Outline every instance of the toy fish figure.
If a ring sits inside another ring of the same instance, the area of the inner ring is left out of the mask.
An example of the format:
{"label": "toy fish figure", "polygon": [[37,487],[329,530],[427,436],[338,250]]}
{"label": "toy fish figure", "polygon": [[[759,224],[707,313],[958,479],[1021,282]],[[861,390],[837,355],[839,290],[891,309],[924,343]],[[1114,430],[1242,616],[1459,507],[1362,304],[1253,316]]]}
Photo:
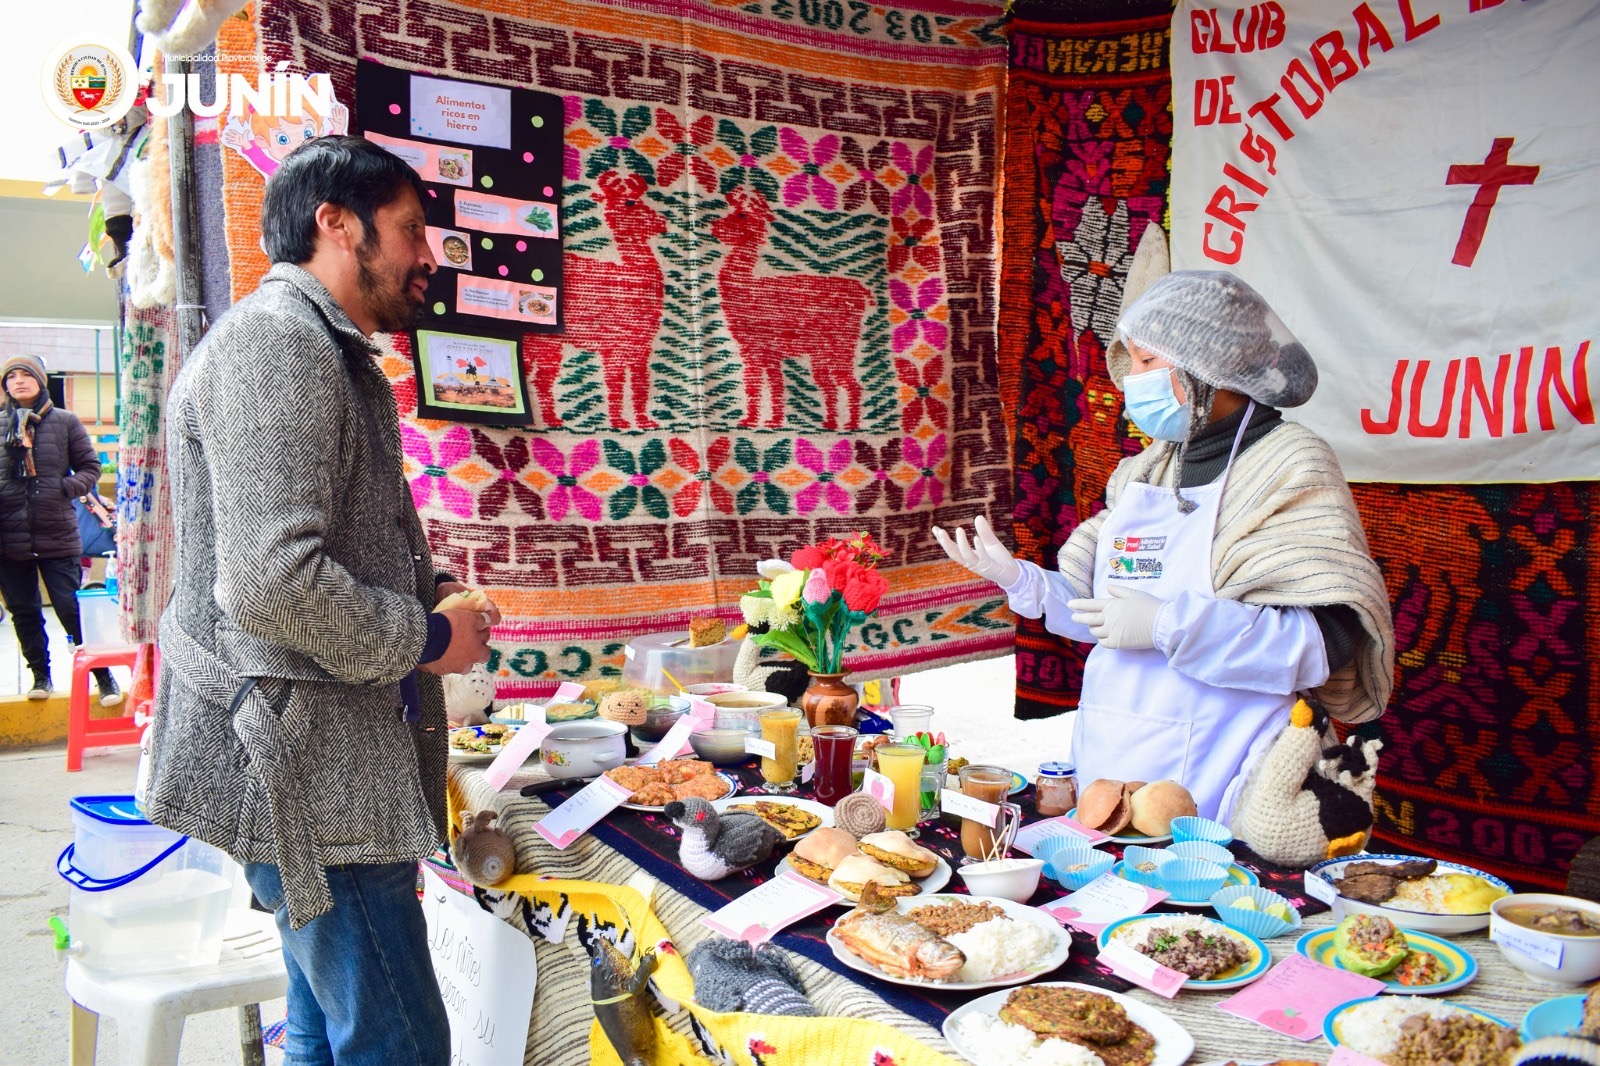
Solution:
{"label": "toy fish figure", "polygon": [[907,917],[896,912],[893,898],[879,896],[876,882],[867,882],[858,907],[834,924],[834,934],[851,951],[884,972],[900,977],[921,977],[936,981],[949,980],[958,973],[967,960],[960,949]]}
{"label": "toy fish figure", "polygon": [[650,1066],[657,1037],[654,1021],[644,995],[650,977],[658,965],[654,952],[644,952],[636,971],[625,956],[610,940],[598,936],[589,947],[591,957],[590,994],[597,1020],[624,1066]]}

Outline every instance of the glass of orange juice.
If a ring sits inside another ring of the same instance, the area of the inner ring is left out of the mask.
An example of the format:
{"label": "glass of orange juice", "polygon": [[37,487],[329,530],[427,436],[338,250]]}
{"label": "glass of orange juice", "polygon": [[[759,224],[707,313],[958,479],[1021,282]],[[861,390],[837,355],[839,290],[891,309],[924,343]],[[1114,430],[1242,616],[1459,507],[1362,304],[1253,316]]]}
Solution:
{"label": "glass of orange juice", "polygon": [[917,835],[916,828],[921,812],[921,774],[926,752],[915,744],[896,744],[879,745],[876,750],[879,771],[890,780],[894,787],[893,809],[886,813],[886,827],[891,830],[903,830],[913,837]]}
{"label": "glass of orange juice", "polygon": [[763,756],[760,766],[763,779],[774,792],[786,793],[795,791],[798,757],[798,728],[802,712],[792,707],[763,710],[760,718],[761,738],[773,744],[774,755],[770,758]]}

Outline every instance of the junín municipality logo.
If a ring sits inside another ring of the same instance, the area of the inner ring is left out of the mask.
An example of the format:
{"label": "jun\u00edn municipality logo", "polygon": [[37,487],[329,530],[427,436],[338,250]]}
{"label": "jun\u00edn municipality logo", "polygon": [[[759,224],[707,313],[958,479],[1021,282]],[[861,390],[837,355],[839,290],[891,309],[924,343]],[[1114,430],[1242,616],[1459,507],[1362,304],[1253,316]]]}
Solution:
{"label": "jun\u00edn municipality logo", "polygon": [[82,130],[101,129],[121,120],[133,107],[138,91],[138,77],[134,61],[125,48],[104,40],[79,38],[61,42],[48,56],[42,70],[42,89],[47,107],[62,122]]}

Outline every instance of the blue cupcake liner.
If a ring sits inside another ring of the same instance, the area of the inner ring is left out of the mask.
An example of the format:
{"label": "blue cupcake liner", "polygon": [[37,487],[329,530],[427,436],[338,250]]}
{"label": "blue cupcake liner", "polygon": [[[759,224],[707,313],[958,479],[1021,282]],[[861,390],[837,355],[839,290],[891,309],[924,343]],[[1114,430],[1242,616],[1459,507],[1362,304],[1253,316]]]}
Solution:
{"label": "blue cupcake liner", "polygon": [[[1286,898],[1271,890],[1257,886],[1241,885],[1229,885],[1211,895],[1210,903],[1225,924],[1263,939],[1280,936],[1300,928],[1302,923],[1300,913]],[[1279,903],[1287,905],[1293,921],[1287,922],[1264,912],[1268,906]],[[1242,897],[1250,897],[1257,905],[1257,910],[1241,910],[1229,905]]]}
{"label": "blue cupcake liner", "polygon": [[1033,857],[1044,860],[1047,864],[1051,862],[1055,852],[1064,847],[1092,847],[1083,838],[1068,834],[1058,834],[1042,838],[1033,848]]}
{"label": "blue cupcake liner", "polygon": [[[1076,891],[1110,870],[1115,862],[1114,856],[1095,849],[1082,840],[1074,839],[1055,849],[1043,870],[1044,875],[1058,882],[1071,891]],[[1085,863],[1085,869],[1070,872],[1064,868]]]}
{"label": "blue cupcake liner", "polygon": [[1201,859],[1174,857],[1161,865],[1157,872],[1158,886],[1168,892],[1175,901],[1190,903],[1204,903],[1228,881],[1229,867]]}
{"label": "blue cupcake liner", "polygon": [[1182,843],[1188,841],[1204,841],[1224,846],[1232,842],[1234,836],[1227,827],[1213,820],[1194,816],[1184,816],[1172,820],[1170,827],[1174,843]]}
{"label": "blue cupcake liner", "polygon": [[1181,858],[1194,858],[1216,863],[1226,868],[1232,865],[1235,861],[1231,852],[1224,846],[1201,840],[1192,840],[1169,845],[1166,850],[1170,853]]}
{"label": "blue cupcake liner", "polygon": [[[1161,878],[1161,867],[1176,859],[1170,853],[1162,849],[1151,848],[1138,845],[1130,845],[1124,850],[1122,871],[1125,878],[1150,888],[1165,889]],[[1139,865],[1155,862],[1157,869],[1149,871],[1140,870]]]}

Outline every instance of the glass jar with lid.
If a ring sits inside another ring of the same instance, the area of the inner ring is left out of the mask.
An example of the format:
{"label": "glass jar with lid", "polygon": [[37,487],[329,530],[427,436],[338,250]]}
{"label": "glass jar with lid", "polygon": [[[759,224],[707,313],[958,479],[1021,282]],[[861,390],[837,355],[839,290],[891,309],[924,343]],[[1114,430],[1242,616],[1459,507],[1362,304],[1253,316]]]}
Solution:
{"label": "glass jar with lid", "polygon": [[1077,785],[1075,764],[1069,762],[1053,761],[1040,764],[1035,783],[1036,794],[1035,798],[1038,814],[1042,817],[1052,817],[1066,814],[1077,805]]}

